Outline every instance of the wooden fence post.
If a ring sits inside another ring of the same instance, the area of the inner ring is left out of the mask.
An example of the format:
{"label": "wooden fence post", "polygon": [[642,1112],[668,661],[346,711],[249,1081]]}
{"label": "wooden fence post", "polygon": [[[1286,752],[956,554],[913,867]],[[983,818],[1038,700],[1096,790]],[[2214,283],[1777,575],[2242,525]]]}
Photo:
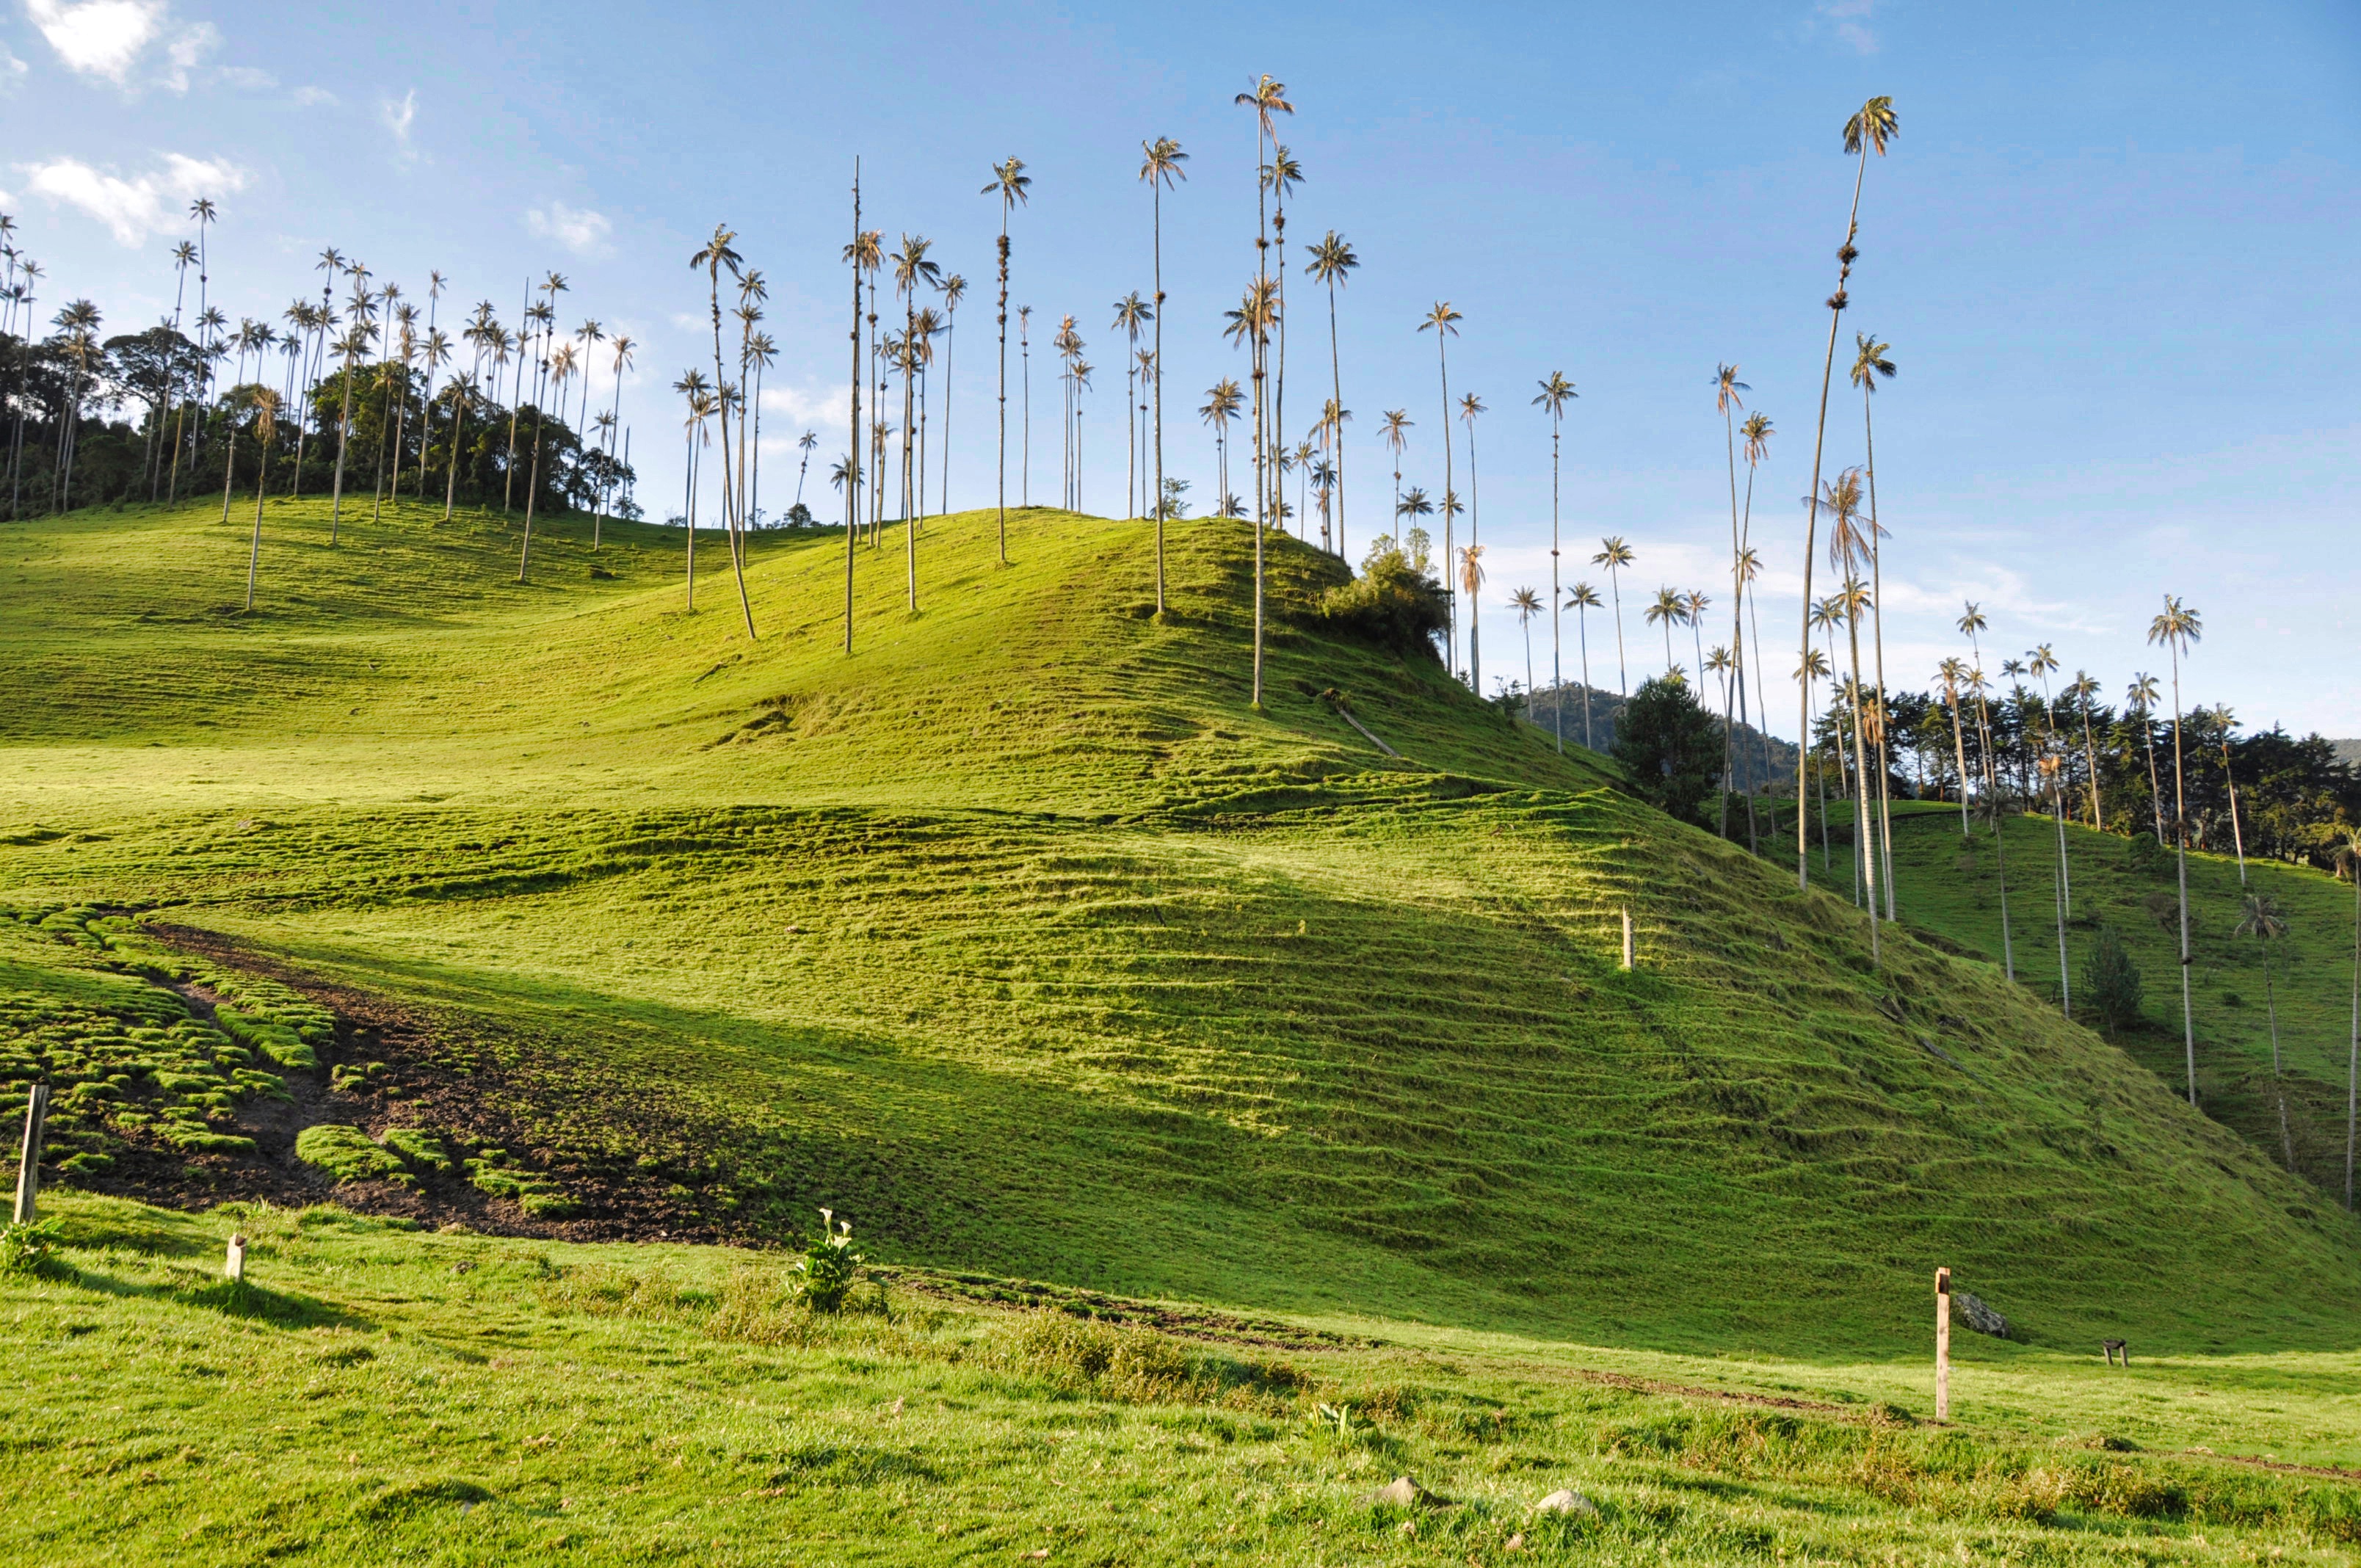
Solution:
{"label": "wooden fence post", "polygon": [[1948,1421],[1949,1397],[1949,1341],[1951,1299],[1950,1273],[1947,1266],[1937,1269],[1935,1285],[1936,1296],[1935,1342],[1936,1347],[1936,1420],[1939,1422]]}
{"label": "wooden fence post", "polygon": [[38,1171],[49,1093],[46,1082],[33,1085],[27,1111],[14,1212],[15,1223],[29,1225],[37,1220]]}
{"label": "wooden fence post", "polygon": [[232,1281],[242,1281],[247,1245],[247,1238],[241,1234],[235,1234],[228,1239],[225,1269],[225,1277]]}
{"label": "wooden fence post", "polygon": [[1632,922],[1627,906],[1620,910],[1621,940],[1620,969],[1628,970],[1634,969],[1634,940]]}

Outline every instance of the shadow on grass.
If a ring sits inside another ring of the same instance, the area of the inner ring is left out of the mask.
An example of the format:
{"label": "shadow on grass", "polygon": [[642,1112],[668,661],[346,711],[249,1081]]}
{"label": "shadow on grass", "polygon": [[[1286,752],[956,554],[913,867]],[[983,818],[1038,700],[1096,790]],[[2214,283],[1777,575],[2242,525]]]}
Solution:
{"label": "shadow on grass", "polygon": [[119,1299],[168,1301],[231,1317],[288,1329],[331,1327],[372,1332],[376,1323],[313,1298],[274,1289],[247,1281],[221,1278],[200,1283],[184,1280],[157,1285],[137,1283],[68,1265],[61,1265],[48,1277],[56,1281]]}

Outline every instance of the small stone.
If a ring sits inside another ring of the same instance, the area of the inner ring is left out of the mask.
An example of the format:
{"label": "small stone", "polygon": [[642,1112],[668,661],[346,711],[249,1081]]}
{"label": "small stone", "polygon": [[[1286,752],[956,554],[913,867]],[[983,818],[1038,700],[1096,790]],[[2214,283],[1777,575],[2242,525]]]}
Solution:
{"label": "small stone", "polygon": [[1576,1491],[1563,1488],[1551,1493],[1535,1505],[1534,1511],[1542,1513],[1567,1514],[1598,1512],[1596,1505],[1585,1496]]}
{"label": "small stone", "polygon": [[1995,1337],[2005,1339],[2009,1337],[2009,1325],[2004,1316],[1993,1309],[1980,1298],[1968,1291],[1953,1290],[1951,1302],[1962,1321],[1973,1331]]}
{"label": "small stone", "polygon": [[1439,1508],[1450,1506],[1446,1500],[1426,1490],[1411,1476],[1401,1475],[1368,1496],[1365,1502],[1370,1505],[1390,1505],[1403,1507]]}
{"label": "small stone", "polygon": [[1511,1535],[1504,1544],[1503,1551],[1510,1552],[1520,1552],[1524,1550],[1525,1539],[1521,1531]]}

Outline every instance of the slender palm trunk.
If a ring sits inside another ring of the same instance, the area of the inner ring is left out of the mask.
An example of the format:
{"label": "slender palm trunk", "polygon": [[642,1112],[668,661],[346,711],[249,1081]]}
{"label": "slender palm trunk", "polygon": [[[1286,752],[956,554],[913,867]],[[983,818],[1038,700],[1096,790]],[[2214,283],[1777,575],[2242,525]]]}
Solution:
{"label": "slender palm trunk", "polygon": [[1595,751],[1591,691],[1587,672],[1587,607],[1578,607],[1577,614],[1584,711],[1584,747]]}
{"label": "slender palm trunk", "polygon": [[[1721,838],[1728,838],[1729,797],[1734,778],[1734,730],[1732,727],[1733,693],[1743,694],[1742,639],[1744,581],[1740,530],[1738,489],[1735,476],[1734,422],[1732,410],[1724,403],[1727,466],[1731,509],[1733,596],[1733,672],[1724,682],[1724,715],[1725,750],[1719,829]],[[1752,794],[1748,795],[1752,843]]]}
{"label": "slender palm trunk", "polygon": [[2356,938],[2351,1028],[2348,1054],[2348,1132],[2345,1157],[2345,1202],[2349,1213],[2354,1209],[2356,1127],[2361,1127],[2361,860],[2355,860],[2353,866],[2356,892]]}
{"label": "slender palm trunk", "polygon": [[914,614],[917,609],[916,584],[916,553],[917,525],[914,513],[912,478],[913,429],[916,403],[915,293],[906,299],[906,332],[903,341],[901,371],[904,395],[904,428],[902,441],[902,491],[905,517],[907,609]]}
{"label": "slender palm trunk", "polygon": [[1446,465],[1445,486],[1442,499],[1446,532],[1444,558],[1446,584],[1454,587],[1447,599],[1446,643],[1449,667],[1456,674],[1457,630],[1455,585],[1449,585],[1455,555],[1455,540],[1453,457],[1455,444],[1451,434],[1452,411],[1448,390],[1447,355],[1444,340],[1447,328],[1437,322],[1438,363],[1443,401],[1443,421],[1441,432],[1444,438]]}
{"label": "slender palm trunk", "polygon": [[[244,609],[250,613],[254,604],[258,567],[258,553],[267,486],[258,479],[256,509],[250,544],[249,573]],[[265,443],[262,459],[265,475],[268,467],[269,445]]]}
{"label": "slender palm trunk", "polygon": [[2271,1043],[2274,1083],[2286,1165],[2291,1175],[2296,1169],[2281,1069],[2281,1055],[2276,1019],[2275,982],[2269,942],[2268,938],[2263,945],[2266,966],[2267,1000]]}
{"label": "slender palm trunk", "polygon": [[[1468,623],[1470,688],[1481,696],[1479,633],[1480,622],[1477,580],[1470,575],[1466,580],[1469,617]],[[1468,422],[1470,455],[1470,479],[1471,490],[1468,506],[1471,552],[1478,547],[1477,474],[1474,422],[1471,418]]]}
{"label": "slender palm trunk", "polygon": [[450,435],[452,445],[446,485],[445,510],[441,521],[449,521],[453,512],[456,499],[456,480],[464,438],[464,422],[467,404],[463,391],[454,391],[454,411]]}
{"label": "slender palm trunk", "polygon": [[1610,592],[1614,601],[1619,663],[1619,695],[1629,697],[1628,671],[1620,602],[1620,574],[1617,568],[1610,565]]}
{"label": "slender palm trunk", "polygon": [[1955,739],[1955,758],[1958,770],[1958,783],[1963,839],[1971,831],[1968,808],[1967,772],[1964,757],[1963,736],[1960,712],[1956,689],[1947,693]]}
{"label": "slender palm trunk", "polygon": [[2151,795],[2156,835],[2159,845],[2166,835],[2161,812],[2161,796],[2157,767],[2153,727],[2144,708],[2141,716],[2151,783]]}
{"label": "slender palm trunk", "polygon": [[2011,982],[2015,981],[2013,946],[2013,934],[2008,907],[2003,825],[2004,814],[1995,804],[1993,820],[2002,929],[2004,943],[2004,975]]}
{"label": "slender palm trunk", "polygon": [[686,526],[686,609],[694,613],[697,474],[697,437],[700,433],[697,421],[692,417],[687,426],[685,473],[684,519]]}
{"label": "slender palm trunk", "polygon": [[1876,692],[1878,776],[1876,782],[1880,825],[1879,844],[1883,861],[1885,916],[1890,922],[1896,918],[1895,892],[1892,861],[1889,740],[1883,665],[1883,612],[1880,520],[1876,499],[1876,473],[1868,382],[1864,382],[1865,466],[1868,478],[1870,507],[1870,551],[1872,572],[1872,602]]}
{"label": "slender palm trunk", "polygon": [[[1831,312],[1816,436],[1813,469],[1807,498],[1801,618],[1804,657],[1808,658],[1814,556],[1816,544],[1826,423],[1834,354],[1858,225],[1858,207],[1871,139],[1863,137],[1846,239],[1839,252],[1840,270],[1838,289],[1828,302]],[[1799,810],[1797,863],[1799,891],[1808,891],[1807,842]],[[1799,802],[1805,788],[1803,754],[1799,749],[1798,794]],[[1808,725],[1808,701],[1801,722]]]}
{"label": "slender palm trunk", "polygon": [[[1553,724],[1555,751],[1564,754],[1562,668],[1561,662],[1562,625],[1560,565],[1560,457],[1562,416],[1553,411],[1552,546],[1550,551],[1552,569],[1552,598]],[[1585,704],[1588,699],[1586,681]]]}
{"label": "slender palm trunk", "polygon": [[[862,301],[860,164],[857,158],[853,188],[852,264],[852,323],[850,334],[851,361],[849,381],[850,401],[846,481],[844,651],[848,657],[853,652],[854,570],[863,449],[862,420]],[[1005,562],[1005,252],[1004,240],[1002,269],[1003,395],[1003,557]]]}
{"label": "slender palm trunk", "polygon": [[[2193,1014],[2191,1002],[2190,934],[2186,868],[2187,833],[2181,738],[2181,710],[2178,682],[2178,644],[2173,645],[2174,742],[2176,782],[2176,833],[2180,987],[2183,1010],[2188,1098],[2192,1109],[2198,1102],[2194,1061]],[[2361,886],[2361,873],[2356,873],[2356,886]]]}
{"label": "slender palm trunk", "polygon": [[332,497],[332,521],[331,546],[335,546],[340,523],[341,498],[348,446],[352,387],[355,356],[347,352],[343,377],[342,401],[338,430],[337,454],[334,472]]}
{"label": "slender palm trunk", "polygon": [[1166,512],[1162,434],[1161,397],[1164,359],[1160,339],[1167,298],[1161,287],[1160,258],[1160,175],[1150,178],[1153,212],[1153,282],[1155,301],[1154,360],[1151,369],[1153,414],[1154,484],[1152,505],[1156,526],[1156,613],[1160,616],[1166,611],[1165,532]]}
{"label": "slender palm trunk", "polygon": [[[1006,565],[1005,450],[1006,423],[1005,356],[1010,243],[1007,231],[1010,198],[1003,192],[1003,223],[997,247],[998,269],[998,301],[996,323],[998,334],[997,443],[996,499],[999,561]],[[1161,562],[1159,529],[1159,606],[1161,609]]]}

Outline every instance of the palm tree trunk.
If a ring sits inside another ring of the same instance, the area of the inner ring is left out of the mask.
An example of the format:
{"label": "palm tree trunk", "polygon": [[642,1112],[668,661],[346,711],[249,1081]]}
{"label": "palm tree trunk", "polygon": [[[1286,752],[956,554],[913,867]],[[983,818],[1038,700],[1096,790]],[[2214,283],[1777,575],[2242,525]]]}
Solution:
{"label": "palm tree trunk", "polygon": [[1955,688],[1948,693],[1955,740],[1955,759],[1957,764],[1963,839],[1971,832],[1971,827],[1968,808],[1967,773],[1964,758],[1963,736],[1957,694]]}
{"label": "palm tree trunk", "polygon": [[[1467,579],[1469,620],[1468,623],[1471,689],[1481,697],[1479,634],[1480,621],[1477,582],[1471,575]],[[1478,548],[1478,488],[1474,420],[1468,420],[1470,455],[1470,495],[1468,508],[1470,521],[1470,551]]]}
{"label": "palm tree trunk", "polygon": [[1445,485],[1442,500],[1446,530],[1444,571],[1448,594],[1446,636],[1447,667],[1457,674],[1457,587],[1452,581],[1455,554],[1455,523],[1452,506],[1454,496],[1453,458],[1455,444],[1451,433],[1452,410],[1448,392],[1446,328],[1439,322],[1434,325],[1437,335],[1439,374],[1442,391],[1443,419],[1441,433],[1444,439],[1446,466]]}
{"label": "palm tree trunk", "polygon": [[1578,636],[1580,653],[1584,711],[1584,744],[1586,749],[1595,751],[1591,691],[1587,672],[1587,606],[1578,607]]}
{"label": "palm tree trunk", "polygon": [[[860,163],[857,158],[853,194],[852,293],[851,362],[849,378],[850,404],[846,485],[844,651],[848,657],[853,652],[854,566],[863,451],[861,405],[862,374],[861,328],[862,267],[860,262],[861,227]],[[1005,247],[1004,238],[1002,257],[1003,468],[1003,558],[1005,562]]]}
{"label": "palm tree trunk", "polygon": [[1161,286],[1160,261],[1160,194],[1161,176],[1150,178],[1153,212],[1153,284],[1155,299],[1154,360],[1151,369],[1153,414],[1154,488],[1152,505],[1156,527],[1156,612],[1160,618],[1166,611],[1165,530],[1166,514],[1161,418],[1161,390],[1164,364],[1160,337],[1167,299]]}
{"label": "palm tree trunk", "polygon": [[[2192,1109],[2198,1104],[2194,1063],[2193,1014],[2191,1008],[2191,961],[2186,869],[2187,836],[2181,738],[2181,710],[2178,682],[2177,643],[2172,647],[2172,680],[2175,704],[2174,741],[2176,781],[2176,834],[2180,986],[2183,1009],[2188,1098]],[[2361,887],[2361,873],[2356,873],[2356,887]]]}
{"label": "palm tree trunk", "polygon": [[1870,411],[1871,394],[1864,381],[1865,463],[1870,496],[1870,551],[1872,572],[1872,595],[1876,712],[1880,719],[1877,746],[1879,766],[1876,779],[1880,832],[1880,851],[1883,858],[1885,916],[1890,922],[1896,918],[1894,881],[1893,872],[1887,711],[1883,670],[1883,612],[1880,522],[1876,499],[1876,472],[1873,452],[1873,430]]}
{"label": "palm tree trunk", "polygon": [[1996,865],[2000,903],[2005,978],[2013,983],[2015,980],[2013,948],[2013,932],[2008,910],[2003,826],[2004,814],[1995,800],[1993,819]]}
{"label": "palm tree trunk", "polygon": [[456,499],[456,478],[464,436],[464,420],[467,405],[463,389],[453,393],[454,413],[450,434],[452,449],[446,482],[445,510],[442,521],[450,521]]}
{"label": "palm tree trunk", "polygon": [[[1871,139],[1863,137],[1846,239],[1839,252],[1840,269],[1838,289],[1828,301],[1831,313],[1816,435],[1813,468],[1807,498],[1801,618],[1803,658],[1808,659],[1812,591],[1812,575],[1820,491],[1826,423],[1835,348],[1853,251],[1852,241],[1857,233],[1858,207]],[[1806,840],[1799,811],[1797,864],[1799,891],[1808,891]],[[1798,797],[1804,793],[1805,781],[1799,751]],[[1801,721],[1808,725],[1808,710]]]}
{"label": "palm tree trunk", "polygon": [[2276,1020],[2275,985],[2269,944],[2266,938],[2265,948],[2267,994],[2273,1063],[2273,1075],[2285,1160],[2290,1173],[2294,1174],[2296,1169],[2281,1069],[2281,1056]]}
{"label": "palm tree trunk", "polygon": [[694,614],[697,467],[698,425],[693,416],[687,425],[685,473],[684,519],[686,526],[686,609]]}
{"label": "palm tree trunk", "polygon": [[1852,673],[1852,740],[1856,789],[1855,838],[1867,877],[1868,909],[1871,918],[1871,939],[1872,964],[1879,960],[1879,899],[1878,871],[1868,773],[1860,686],[1861,664],[1858,642],[1858,615],[1848,616]]}
{"label": "palm tree trunk", "polygon": [[2356,939],[2351,1031],[2348,1056],[2348,1132],[2345,1159],[2345,1202],[2349,1213],[2354,1209],[2356,1126],[2361,1126],[2361,859],[2353,864],[2356,892]]}
{"label": "palm tree trunk", "polygon": [[[997,247],[998,267],[998,302],[996,322],[998,333],[997,444],[996,496],[999,559],[1002,565],[1006,565],[1005,488],[1005,352],[1010,244],[1007,231],[1010,200],[1005,190],[1003,193],[1003,223]],[[1159,528],[1159,609],[1162,608],[1160,535]]]}
{"label": "palm tree trunk", "polygon": [[1609,565],[1610,590],[1614,601],[1619,662],[1619,695],[1629,697],[1628,671],[1620,604],[1620,572],[1616,566]]}
{"label": "palm tree trunk", "polygon": [[[244,609],[249,613],[253,609],[258,567],[258,554],[263,518],[264,501],[268,487],[258,478],[256,510],[250,544],[249,573]],[[263,469],[266,476],[269,458],[269,446],[266,442],[263,454]]]}
{"label": "palm tree trunk", "polygon": [[336,460],[335,466],[332,496],[332,523],[331,546],[335,546],[340,519],[341,497],[348,445],[352,385],[355,356],[347,352],[344,370]]}
{"label": "palm tree trunk", "polygon": [[[1562,669],[1561,657],[1562,629],[1560,546],[1560,426],[1563,417],[1553,411],[1552,572],[1553,725],[1555,749],[1560,755],[1564,753]],[[1334,334],[1333,307],[1332,303],[1332,339]],[[1585,702],[1588,701],[1586,680]]]}
{"label": "palm tree trunk", "polygon": [[914,294],[906,300],[906,332],[903,341],[901,371],[904,391],[904,427],[902,444],[902,490],[905,516],[907,608],[914,614],[918,608],[916,588],[916,545],[917,532],[912,482],[913,429],[916,392],[915,298]]}
{"label": "palm tree trunk", "polygon": [[[1733,686],[1742,696],[1743,673],[1741,631],[1743,623],[1744,576],[1740,533],[1739,503],[1735,474],[1734,422],[1731,408],[1724,404],[1726,453],[1731,508],[1733,595],[1733,658],[1737,666],[1724,684],[1724,711],[1725,751],[1719,831],[1725,839],[1728,836],[1729,795],[1734,774],[1734,733],[1731,723]],[[1752,795],[1748,796],[1751,815]]]}

